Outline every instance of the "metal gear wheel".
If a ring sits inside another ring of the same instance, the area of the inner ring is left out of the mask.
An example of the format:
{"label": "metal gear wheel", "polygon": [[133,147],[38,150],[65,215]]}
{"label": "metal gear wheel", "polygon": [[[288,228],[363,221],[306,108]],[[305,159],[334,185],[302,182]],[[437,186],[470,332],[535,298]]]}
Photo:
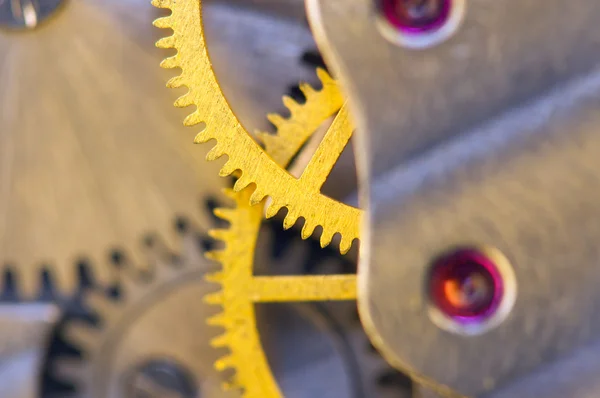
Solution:
{"label": "metal gear wheel", "polygon": [[[263,214],[263,207],[251,205],[250,197],[254,195],[248,188],[239,192],[228,190],[224,193],[234,201],[235,207],[215,209],[215,214],[230,223],[228,228],[209,231],[212,237],[224,243],[224,248],[207,253],[207,257],[221,263],[221,269],[206,276],[208,280],[218,284],[221,290],[206,296],[206,302],[220,306],[223,311],[209,319],[210,324],[223,328],[225,332],[212,340],[212,345],[217,349],[228,348],[231,352],[214,363],[218,371],[236,370],[225,386],[228,390],[242,390],[244,398],[278,398],[282,396],[281,389],[274,377],[262,347],[257,327],[255,303],[259,303],[352,300],[356,299],[356,275],[317,275],[255,276],[254,254]],[[317,96],[327,90],[333,82],[322,70],[320,75],[324,87],[323,91],[317,92],[304,85],[307,96],[306,104],[300,105],[286,99],[286,105],[294,110],[290,122],[274,116],[270,119],[279,120],[277,133],[265,140],[267,153],[273,152],[281,165],[287,165],[320,125],[325,117],[316,119],[308,118],[309,122],[302,123],[301,115],[308,114],[305,109],[316,110],[327,108],[329,95]],[[325,101],[322,107],[319,101]]]}
{"label": "metal gear wheel", "polygon": [[[215,362],[215,368],[221,372],[235,371],[224,386],[227,391],[242,391],[243,398],[290,398],[275,375],[262,347],[264,339],[259,332],[255,304],[290,302],[350,300],[355,297],[355,274],[297,276],[299,269],[285,270],[277,269],[278,273],[286,276],[255,276],[254,264],[262,264],[254,260],[254,249],[262,218],[261,207],[249,206],[247,190],[237,193],[228,190],[226,194],[235,201],[235,207],[215,209],[215,213],[230,223],[227,229],[211,231],[211,235],[225,244],[225,248],[207,253],[208,257],[221,263],[221,269],[207,276],[208,280],[220,285],[221,291],[209,294],[205,298],[206,302],[222,307],[222,311],[209,319],[210,324],[224,329],[224,333],[212,340],[211,344],[218,349],[227,348],[230,352]],[[377,354],[368,349],[368,340],[360,324],[355,323],[356,317],[350,316],[357,310],[354,303],[333,303],[326,306],[342,326],[354,356],[358,358],[357,365],[362,383],[361,389],[351,395],[335,395],[349,397],[409,398],[411,391],[409,379],[395,371]],[[339,267],[331,267],[324,264],[320,267],[320,271],[339,270]],[[405,382],[398,387],[397,379]],[[343,304],[347,307],[338,307]]]}
{"label": "metal gear wheel", "polygon": [[224,333],[212,340],[211,344],[218,349],[228,348],[230,352],[215,362],[215,368],[220,371],[235,370],[235,375],[224,385],[227,390],[243,390],[243,398],[278,398],[283,396],[273,375],[262,346],[257,327],[255,304],[261,303],[321,301],[334,300],[351,300],[356,298],[356,275],[300,276],[254,276],[254,251],[257,237],[262,219],[262,208],[258,206],[252,207],[249,203],[250,192],[245,190],[240,192],[227,191],[227,195],[236,202],[236,208],[221,208],[214,211],[217,215],[230,223],[229,229],[211,230],[211,236],[225,243],[225,248],[207,253],[208,257],[220,263],[222,269],[207,276],[207,280],[219,284],[222,290],[205,296],[206,303],[221,306],[222,311],[208,320],[210,324],[224,329]]}
{"label": "metal gear wheel", "polygon": [[[218,334],[217,330],[206,325],[206,318],[219,311],[216,307],[202,303],[202,297],[215,288],[202,278],[213,267],[202,257],[194,234],[187,232],[184,237],[187,256],[174,261],[161,250],[156,250],[157,261],[152,275],[146,278],[123,275],[120,296],[118,300],[97,292],[88,295],[90,309],[98,315],[99,327],[85,323],[73,323],[67,326],[66,334],[84,353],[83,361],[57,361],[56,366],[62,377],[77,384],[75,397],[112,398],[139,396],[224,398],[241,396],[239,391],[223,392],[220,387],[227,375],[213,369],[211,361],[224,354],[224,350],[216,350],[209,345],[209,338]],[[355,366],[357,359],[347,360],[349,343],[342,344],[338,335],[332,332],[332,318],[322,311],[316,311],[308,305],[286,306],[283,308],[265,308],[259,315],[263,328],[265,347],[273,354],[271,360],[276,373],[289,396],[307,398],[315,396],[353,396],[353,391],[365,389],[355,384],[363,382]],[[291,247],[271,268],[292,270],[299,269],[305,258],[304,245],[300,243]]]}
{"label": "metal gear wheel", "polygon": [[[285,169],[286,163],[273,151],[268,155],[243,127],[233,112],[222,91],[213,71],[204,31],[203,5],[201,0],[153,0],[155,7],[171,9],[171,15],[155,20],[155,26],[173,30],[173,34],[158,41],[157,47],[176,50],[177,54],[164,60],[161,65],[165,68],[181,68],[181,74],[171,79],[168,87],[187,87],[188,92],[176,101],[176,107],[196,106],[196,110],[185,119],[184,123],[189,126],[204,123],[203,131],[198,134],[195,141],[199,143],[214,139],[217,143],[207,155],[207,160],[214,160],[224,155],[229,157],[219,174],[226,176],[240,170],[240,176],[234,188],[237,192],[252,184],[254,188],[252,195],[246,195],[252,204],[258,204],[267,196],[271,199],[266,210],[267,217],[272,217],[282,208],[288,208],[284,223],[285,228],[293,226],[300,217],[305,218],[301,236],[308,239],[318,226],[322,227],[320,241],[322,246],[328,246],[336,234],[340,234],[340,251],[345,254],[359,236],[360,210],[329,198],[319,191],[353,133],[353,125],[336,84],[330,79],[322,79],[327,100],[319,102],[320,106],[310,112],[288,97],[284,100],[293,120],[299,118],[303,124],[296,126],[296,130],[314,131],[324,120],[337,113],[335,120],[300,178],[292,177]],[[295,125],[280,117],[271,117],[272,124],[281,129]],[[304,85],[303,90],[309,104],[320,93]]]}
{"label": "metal gear wheel", "polygon": [[[76,288],[75,265],[82,260],[91,265],[97,278],[106,282],[112,278],[110,263],[111,252],[140,267],[145,265],[140,237],[147,233],[158,233],[171,248],[177,249],[178,242],[170,227],[175,216],[183,215],[202,225],[209,225],[206,215],[198,211],[198,204],[205,194],[218,192],[224,182],[216,176],[217,170],[197,160],[191,137],[176,128],[183,115],[169,105],[171,101],[158,83],[169,73],[155,68],[159,54],[152,46],[156,31],[149,23],[162,13],[144,0],[17,0],[0,2],[0,185],[0,266],[18,268],[23,291],[33,294],[37,291],[38,271],[44,267],[50,268],[62,292]],[[309,75],[297,60],[304,49],[314,44],[308,29],[295,22],[213,1],[208,11],[214,24],[208,24],[207,29],[224,85],[237,93],[231,104],[246,122],[260,126],[266,124],[257,117],[280,102],[280,95],[291,81]],[[223,31],[220,26],[236,23],[235,31]],[[286,52],[278,51],[284,43]]]}
{"label": "metal gear wheel", "polygon": [[120,279],[119,300],[109,298],[100,292],[91,292],[86,298],[90,309],[96,313],[99,320],[99,327],[82,321],[67,324],[64,332],[67,339],[83,351],[83,361],[59,360],[55,364],[60,377],[75,384],[77,397],[125,397],[135,393],[150,392],[194,397],[198,394],[208,397],[235,397],[235,395],[222,395],[219,390],[220,376],[211,369],[211,360],[216,353],[206,342],[215,332],[206,327],[205,320],[214,310],[201,303],[201,298],[212,289],[203,280],[203,276],[210,268],[197,246],[197,242],[192,235],[186,234],[183,239],[184,253],[177,262],[158,242],[152,242],[155,261],[150,275],[124,271]]}

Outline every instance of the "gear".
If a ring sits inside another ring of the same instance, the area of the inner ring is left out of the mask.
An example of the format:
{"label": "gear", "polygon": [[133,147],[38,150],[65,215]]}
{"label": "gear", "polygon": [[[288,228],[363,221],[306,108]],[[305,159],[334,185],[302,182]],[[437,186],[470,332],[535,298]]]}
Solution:
{"label": "gear", "polygon": [[[0,172],[0,266],[18,269],[22,291],[29,295],[38,292],[37,280],[40,269],[49,268],[61,292],[68,293],[76,289],[75,265],[81,262],[89,263],[97,280],[108,284],[113,277],[111,256],[143,268],[146,264],[140,239],[147,233],[157,233],[174,251],[180,246],[170,227],[176,216],[185,216],[199,225],[210,225],[204,213],[198,211],[198,204],[205,195],[218,193],[225,184],[217,175],[218,169],[213,165],[198,161],[190,133],[177,126],[182,113],[171,106],[171,99],[160,83],[170,73],[156,68],[160,54],[153,46],[156,30],[149,23],[161,14],[146,0],[98,0],[62,1],[51,17],[27,31],[4,29],[7,17],[24,16],[39,22],[56,0],[0,1]],[[232,104],[245,122],[263,127],[262,113],[280,104],[280,96],[292,80],[311,77],[294,56],[313,44],[309,29],[284,17],[232,6],[219,1],[208,6],[212,24],[207,25],[207,34],[211,34],[214,62],[221,72],[224,88],[237,92]],[[220,26],[236,23],[236,30],[224,32]],[[263,61],[269,65],[258,70]],[[41,11],[37,18],[31,11]],[[278,50],[286,45],[285,54]]]}
{"label": "gear", "polygon": [[[220,383],[227,375],[213,370],[211,361],[225,352],[215,351],[208,343],[210,336],[214,336],[219,332],[206,324],[206,317],[215,313],[217,309],[202,303],[202,296],[215,287],[203,280],[203,275],[211,268],[196,247],[198,242],[187,232],[184,238],[187,256],[175,263],[160,249],[156,251],[157,262],[154,274],[149,278],[142,279],[125,274],[122,281],[121,299],[112,299],[99,292],[92,293],[87,297],[90,309],[98,314],[100,328],[86,323],[72,323],[67,330],[68,341],[76,342],[84,351],[84,362],[57,361],[56,366],[63,379],[73,381],[77,387],[74,396],[96,398],[138,396],[227,398],[240,396],[239,391],[222,392]],[[285,307],[263,309],[259,316],[259,323],[264,326],[265,342],[272,364],[284,387],[294,397],[311,397],[316,390],[324,396],[351,396],[360,380],[354,361],[347,361],[347,344],[341,349],[330,318],[306,305],[285,305]],[[292,245],[276,264],[276,268],[297,269],[305,257],[304,245]],[[312,350],[298,349],[298,345],[304,346],[311,344]],[[323,366],[328,369],[327,377],[323,377]]]}
{"label": "gear", "polygon": [[[210,319],[210,324],[225,328],[224,333],[211,341],[215,348],[230,348],[230,354],[216,361],[215,366],[219,371],[235,368],[235,374],[226,385],[226,389],[242,389],[245,398],[273,398],[282,396],[280,389],[272,373],[262,348],[257,328],[254,304],[270,302],[356,300],[356,275],[276,276],[254,276],[254,251],[262,219],[263,210],[261,206],[252,206],[250,199],[254,194],[248,188],[239,192],[228,190],[224,193],[235,202],[235,208],[222,208],[214,210],[217,216],[229,222],[229,228],[210,231],[210,236],[225,243],[224,249],[206,253],[208,257],[220,263],[222,267],[220,271],[207,275],[207,279],[220,285],[222,290],[206,296],[207,303],[221,306],[223,311]],[[321,123],[299,123],[295,120],[310,120],[301,118],[304,108],[315,111],[327,107],[327,101],[321,108],[318,100],[326,100],[329,96],[319,97],[316,91],[304,85],[304,91],[308,94],[305,105],[291,104],[290,100],[284,100],[293,109],[291,122],[286,124],[284,118],[270,117],[278,122],[278,132],[266,140],[267,152],[274,150],[281,165],[287,165],[303,143],[309,139]],[[329,77],[321,70],[320,75],[324,87],[328,87]],[[338,115],[336,120],[346,117]]]}
{"label": "gear", "polygon": [[294,130],[313,131],[332,115],[338,113],[332,125],[300,178],[294,178],[284,169],[286,163],[275,151],[270,158],[241,125],[224,96],[214,74],[206,45],[203,28],[202,0],[152,0],[155,7],[171,9],[171,15],[155,20],[155,27],[173,29],[173,34],[158,41],[157,47],[177,50],[177,54],[164,60],[160,66],[167,68],[181,68],[181,74],[169,80],[168,87],[187,87],[189,91],[175,102],[176,107],[185,107],[193,105],[198,109],[185,119],[184,124],[190,127],[204,122],[205,127],[197,136],[195,142],[200,143],[215,139],[217,143],[207,155],[207,160],[214,160],[224,155],[228,155],[228,160],[222,168],[220,174],[225,176],[242,171],[233,190],[240,191],[251,184],[256,186],[252,194],[244,194],[252,204],[259,204],[267,195],[271,200],[266,210],[267,217],[272,217],[284,206],[288,212],[284,221],[284,227],[289,228],[301,217],[305,218],[301,237],[306,238],[312,235],[317,226],[322,226],[320,241],[322,246],[327,246],[338,232],[341,236],[340,250],[343,254],[351,248],[353,241],[359,237],[360,210],[334,200],[322,194],[320,190],[335,163],[351,137],[353,127],[337,85],[321,73],[324,88],[320,94],[307,86],[303,90],[308,102],[320,104],[309,112],[303,112],[303,106],[288,98],[284,102],[291,113],[291,122],[279,117],[271,117],[271,120],[280,131],[289,128]]}
{"label": "gear", "polygon": [[203,281],[203,276],[210,268],[197,246],[197,242],[190,233],[183,237],[185,255],[176,261],[155,242],[152,257],[156,259],[152,274],[145,277],[141,274],[124,274],[120,281],[120,294],[118,299],[111,299],[101,292],[93,291],[86,297],[89,306],[98,316],[100,323],[98,328],[84,321],[73,321],[65,326],[65,337],[84,352],[84,361],[57,360],[56,367],[62,378],[75,384],[77,397],[114,398],[130,396],[134,391],[167,395],[176,393],[184,397],[236,397],[234,393],[224,395],[219,388],[221,375],[212,369],[211,361],[217,354],[206,342],[216,333],[206,326],[205,318],[214,313],[214,309],[206,305],[199,305],[202,297],[210,291],[211,287]]}
{"label": "gear", "polygon": [[[224,328],[224,333],[212,340],[212,344],[216,349],[228,348],[230,352],[215,363],[216,370],[223,371],[233,369],[235,373],[224,386],[226,390],[242,390],[244,398],[280,398],[284,396],[281,389],[272,372],[262,347],[257,327],[255,303],[298,301],[316,301],[351,300],[355,298],[355,275],[275,276],[253,276],[254,243],[260,226],[261,218],[260,208],[250,206],[247,199],[249,194],[246,190],[238,193],[228,191],[227,195],[235,201],[235,208],[219,208],[214,212],[230,223],[229,228],[211,232],[212,236],[224,242],[226,248],[208,253],[208,257],[221,263],[222,270],[206,276],[208,280],[219,284],[223,290],[206,296],[207,303],[221,306],[223,311],[208,320],[211,325]],[[368,340],[362,328],[339,320],[350,342],[351,350],[357,358],[363,389],[363,397],[410,397],[410,386],[400,385],[390,378],[397,375],[381,357],[367,350]],[[338,314],[349,311],[335,307],[328,312]]]}

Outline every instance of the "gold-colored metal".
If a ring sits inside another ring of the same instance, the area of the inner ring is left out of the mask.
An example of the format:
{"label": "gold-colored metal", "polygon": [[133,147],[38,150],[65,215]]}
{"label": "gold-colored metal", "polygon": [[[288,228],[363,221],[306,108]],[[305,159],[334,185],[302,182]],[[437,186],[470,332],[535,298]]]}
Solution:
{"label": "gold-colored metal", "polygon": [[[235,203],[235,207],[217,209],[214,214],[230,223],[227,229],[212,230],[211,235],[225,244],[225,249],[211,252],[207,256],[223,265],[221,270],[209,275],[207,279],[220,285],[220,290],[205,297],[208,303],[221,306],[222,312],[209,319],[209,323],[224,328],[223,334],[212,341],[214,347],[227,347],[231,353],[214,363],[218,370],[234,369],[235,373],[226,388],[240,389],[244,398],[277,398],[283,397],[267,362],[258,334],[254,307],[256,303],[272,302],[356,300],[356,275],[301,276],[254,276],[254,251],[265,206],[258,206],[267,196],[271,198],[266,210],[266,217],[273,217],[283,206],[288,209],[283,226],[290,229],[300,216],[306,220],[301,234],[304,239],[310,237],[317,226],[322,225],[321,246],[329,245],[336,233],[341,234],[340,251],[346,253],[359,234],[360,210],[336,201],[321,194],[321,188],[355,129],[337,83],[323,71],[317,71],[323,87],[318,91],[307,85],[300,86],[306,98],[306,104],[300,104],[285,96],[284,103],[291,115],[288,119],[272,113],[268,119],[277,127],[277,134],[258,133],[258,137],[264,144],[264,151],[241,125],[226,100],[213,72],[202,28],[202,0],[153,0],[154,6],[171,9],[172,15],[154,21],[157,27],[173,29],[173,35],[162,39],[157,43],[157,47],[177,49],[177,54],[164,60],[161,65],[166,68],[181,68],[181,74],[168,82],[169,87],[188,87],[188,92],[177,100],[175,106],[182,107],[194,105],[197,109],[183,121],[188,126],[204,124],[203,131],[197,135],[195,142],[205,142],[214,139],[216,144],[206,157],[210,161],[225,155],[229,158],[219,174],[226,176],[235,173],[239,178],[233,189],[225,192]],[[321,124],[336,116],[314,155],[299,178],[295,178],[284,169]]]}
{"label": "gold-colored metal", "polygon": [[[215,363],[217,370],[235,369],[235,374],[226,387],[230,389],[241,389],[244,398],[281,398],[282,394],[273,375],[261,346],[256,323],[254,307],[256,303],[274,302],[356,300],[356,275],[300,276],[253,276],[254,251],[263,214],[263,206],[251,206],[250,201],[253,192],[248,188],[236,193],[231,190],[225,192],[235,203],[235,208],[222,208],[214,210],[217,216],[229,222],[229,228],[210,231],[210,236],[225,243],[224,250],[209,252],[208,257],[222,264],[222,270],[208,276],[208,280],[220,284],[221,290],[205,297],[208,303],[221,306],[224,311],[209,319],[210,324],[224,328],[224,333],[212,341],[213,347],[228,347],[230,354]],[[279,127],[276,135],[259,134],[265,142],[266,151],[282,165],[287,165],[308,139],[332,113],[338,113],[323,142],[333,145],[342,142],[338,137],[349,137],[353,127],[342,103],[336,84],[323,70],[319,74],[324,88],[318,92],[305,85],[302,90],[310,94],[305,104],[301,105],[289,98],[283,99],[286,106],[293,111],[291,119],[284,119],[277,115],[269,116]],[[302,175],[317,179],[324,176],[317,171]],[[317,163],[314,159],[306,170],[316,170]],[[323,163],[332,160],[323,155]]]}
{"label": "gold-colored metal", "polygon": [[247,189],[237,193],[229,189],[226,194],[235,201],[235,208],[227,209],[219,209],[214,213],[231,224],[228,229],[215,230],[210,233],[215,238],[225,242],[226,247],[222,250],[210,252],[208,257],[222,264],[222,270],[207,276],[208,281],[218,283],[222,289],[205,297],[208,303],[222,306],[223,311],[209,320],[209,324],[224,328],[224,333],[211,342],[215,348],[227,347],[231,353],[215,362],[216,369],[222,371],[234,368],[235,374],[225,388],[243,390],[243,398],[281,398],[282,394],[274,378],[262,348],[257,328],[254,305],[257,303],[291,301],[356,300],[356,275],[306,276],[287,276],[259,277],[253,276],[253,263],[256,240],[262,219],[262,207],[248,204],[251,192]]}
{"label": "gold-colored metal", "polygon": [[[353,129],[352,121],[346,117],[346,111],[342,109],[320,145],[315,155],[300,178],[293,177],[282,166],[286,165],[281,147],[287,147],[262,134],[268,151],[266,153],[242,126],[228,104],[213,72],[202,27],[202,0],[152,0],[155,7],[171,9],[172,15],[154,21],[156,27],[173,29],[173,34],[158,41],[157,47],[177,50],[177,54],[164,60],[160,66],[167,68],[181,68],[181,74],[171,79],[168,87],[187,87],[189,91],[175,102],[176,107],[196,106],[196,110],[184,120],[184,124],[190,126],[204,123],[204,128],[194,140],[199,143],[214,139],[217,143],[207,155],[207,160],[214,160],[224,155],[229,158],[219,173],[224,177],[240,170],[240,176],[234,187],[234,191],[240,191],[252,184],[255,188],[248,200],[255,206],[267,196],[271,198],[266,213],[267,217],[273,217],[284,206],[288,211],[284,223],[285,228],[292,227],[301,216],[305,219],[301,237],[308,238],[319,225],[323,228],[319,243],[324,247],[330,244],[335,234],[341,234],[340,250],[343,254],[350,249],[354,240],[358,239],[361,210],[326,197],[320,191],[321,187],[351,136]],[[343,99],[334,81],[321,72],[324,89],[320,93],[307,86],[303,86],[303,91],[309,103],[319,105],[304,109],[289,98],[284,101],[291,113],[291,120],[271,115],[271,121],[294,143],[293,148],[301,140],[294,137],[297,131],[313,131],[313,127],[321,124],[323,119],[333,115],[343,104]]]}

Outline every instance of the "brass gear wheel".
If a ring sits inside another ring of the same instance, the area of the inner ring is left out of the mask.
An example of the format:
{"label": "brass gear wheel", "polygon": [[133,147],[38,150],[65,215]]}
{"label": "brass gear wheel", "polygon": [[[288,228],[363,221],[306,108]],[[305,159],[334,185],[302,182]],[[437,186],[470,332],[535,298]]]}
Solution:
{"label": "brass gear wheel", "polygon": [[176,50],[177,54],[164,60],[160,65],[165,68],[181,68],[181,74],[171,79],[167,85],[172,88],[187,87],[189,91],[175,102],[176,107],[185,107],[194,105],[197,109],[185,119],[184,124],[188,126],[204,124],[204,129],[196,136],[195,143],[201,143],[214,139],[217,143],[207,155],[207,160],[215,160],[226,154],[229,158],[219,173],[226,176],[240,170],[240,176],[234,187],[234,191],[238,192],[252,184],[255,190],[250,194],[244,194],[252,205],[258,204],[267,196],[272,198],[266,210],[267,217],[273,217],[284,206],[288,211],[284,221],[284,227],[289,228],[301,217],[305,218],[301,237],[308,238],[318,226],[322,227],[320,242],[323,247],[329,245],[336,234],[341,234],[340,251],[345,254],[359,236],[360,210],[327,197],[319,191],[351,136],[354,128],[336,84],[329,78],[323,79],[324,88],[321,96],[307,85],[302,88],[309,104],[315,102],[318,106],[306,108],[287,98],[283,101],[292,114],[290,121],[274,115],[269,118],[284,136],[288,134],[299,140],[294,132],[313,131],[327,118],[338,112],[337,116],[300,178],[293,177],[284,168],[291,159],[280,153],[276,145],[263,135],[267,149],[266,153],[240,123],[226,100],[213,71],[203,30],[202,0],[153,0],[154,7],[171,9],[171,15],[155,20],[155,27],[173,29],[173,34],[158,41],[157,47]]}
{"label": "brass gear wheel", "polygon": [[[280,398],[282,394],[272,373],[261,345],[257,329],[254,304],[272,302],[293,302],[351,300],[356,300],[356,275],[280,276],[254,276],[254,251],[263,215],[263,206],[251,206],[252,190],[246,189],[239,192],[227,189],[226,193],[235,203],[235,208],[221,208],[214,210],[217,216],[229,222],[229,228],[210,231],[210,236],[225,243],[225,249],[209,252],[207,256],[221,264],[221,270],[208,275],[207,279],[220,285],[222,290],[206,296],[207,303],[221,306],[224,311],[209,319],[210,324],[224,328],[225,332],[211,342],[215,348],[228,347],[231,353],[215,362],[216,370],[225,371],[231,368],[235,369],[235,374],[225,389],[242,389],[244,398]],[[271,119],[278,120],[278,133],[265,139],[268,154],[273,151],[280,165],[287,165],[301,146],[328,117],[330,112],[321,114],[319,118],[312,117],[316,111],[332,106],[331,94],[339,95],[334,82],[324,71],[319,72],[324,87],[320,92],[303,85],[304,92],[308,93],[306,102],[303,106],[286,98],[285,105],[294,110],[289,121],[272,115]],[[329,131],[341,129],[340,135],[351,133],[352,127],[347,114],[342,107]],[[341,106],[341,101],[336,103]]]}

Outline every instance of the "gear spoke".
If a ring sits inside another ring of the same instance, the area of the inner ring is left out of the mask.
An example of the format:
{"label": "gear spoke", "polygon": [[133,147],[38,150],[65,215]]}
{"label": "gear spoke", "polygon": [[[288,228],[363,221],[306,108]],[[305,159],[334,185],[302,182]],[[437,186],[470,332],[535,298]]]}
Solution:
{"label": "gear spoke", "polygon": [[317,275],[315,276],[294,276],[262,277],[254,277],[248,289],[248,295],[251,300],[255,302],[284,302],[333,301],[356,300],[356,275]]}
{"label": "gear spoke", "polygon": [[[157,47],[177,50],[177,54],[164,60],[160,66],[171,69],[180,68],[181,74],[171,79],[167,85],[172,88],[187,87],[188,92],[177,100],[175,105],[179,107],[195,106],[196,110],[184,120],[184,124],[188,126],[203,124],[205,128],[196,136],[195,143],[202,143],[214,140],[216,144],[207,155],[207,160],[214,160],[227,155],[228,160],[220,171],[221,176],[240,174],[233,190],[239,191],[251,185],[256,187],[249,201],[255,205],[267,197],[271,198],[270,205],[266,212],[267,217],[272,217],[285,207],[288,211],[285,221],[285,227],[294,225],[301,216],[306,220],[301,237],[308,238],[318,226],[322,226],[321,243],[323,247],[329,245],[336,234],[341,234],[340,252],[345,254],[359,237],[361,210],[337,201],[322,194],[319,189],[312,189],[314,182],[307,183],[307,179],[295,179],[282,166],[285,162],[283,153],[277,155],[276,160],[266,153],[243,127],[230,107],[221,89],[213,71],[203,31],[202,0],[152,0],[155,7],[171,9],[172,15],[155,20],[155,26],[173,30],[173,35],[157,41]],[[280,128],[283,124],[293,122],[297,113],[305,107],[288,99],[285,104],[293,116],[288,120],[271,116],[271,120]],[[324,110],[308,116],[309,124],[318,126],[327,120],[320,117],[329,116],[332,109],[328,104]],[[335,149],[324,161],[324,169],[327,174],[339,155]],[[307,104],[314,102],[319,92],[304,86]],[[341,139],[333,148],[343,147],[348,143]],[[337,103],[340,97],[339,93],[333,97],[332,104]],[[323,91],[327,91],[332,87],[324,88],[329,79],[323,80]],[[320,152],[328,153],[327,146],[322,146]],[[338,137],[334,129],[329,138]],[[316,185],[321,186],[317,179]]]}
{"label": "gear spoke", "polygon": [[347,105],[344,105],[340,110],[309,163],[300,178],[306,189],[311,190],[319,191],[322,187],[330,173],[350,139],[354,130],[354,125],[348,113]]}

